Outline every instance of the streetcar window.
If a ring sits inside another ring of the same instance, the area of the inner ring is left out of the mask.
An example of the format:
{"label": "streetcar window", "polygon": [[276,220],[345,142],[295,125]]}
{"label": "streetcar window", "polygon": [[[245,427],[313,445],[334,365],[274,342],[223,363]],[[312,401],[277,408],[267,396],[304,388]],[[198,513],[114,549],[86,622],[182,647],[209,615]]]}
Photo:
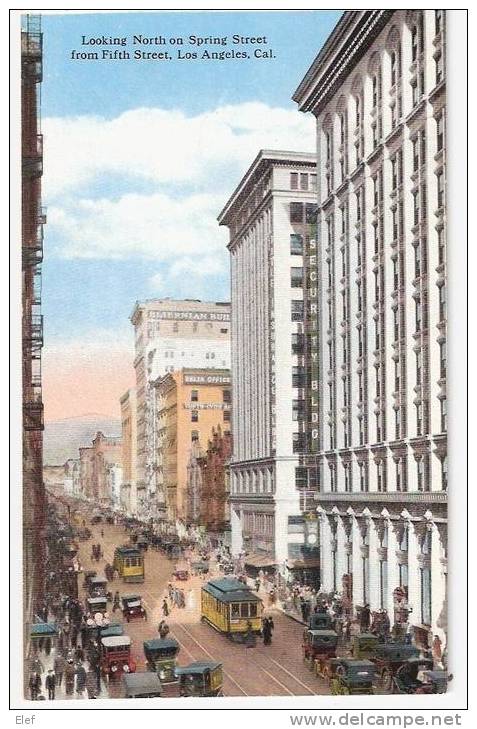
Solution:
{"label": "streetcar window", "polygon": [[248,618],[249,616],[248,604],[246,603],[242,603],[241,606],[241,617],[244,618]]}
{"label": "streetcar window", "polygon": [[250,617],[256,617],[257,615],[257,605],[254,603],[250,603],[249,606],[250,613]]}
{"label": "streetcar window", "polygon": [[240,605],[235,603],[232,603],[231,617],[234,618],[239,618],[240,616]]}

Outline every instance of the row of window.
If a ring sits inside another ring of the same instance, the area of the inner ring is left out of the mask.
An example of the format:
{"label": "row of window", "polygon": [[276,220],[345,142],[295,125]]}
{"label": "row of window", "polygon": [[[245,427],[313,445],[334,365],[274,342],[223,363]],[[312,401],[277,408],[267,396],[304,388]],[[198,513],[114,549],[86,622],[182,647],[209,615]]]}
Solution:
{"label": "row of window", "polygon": [[309,191],[307,190],[316,191],[317,189],[317,174],[300,173],[292,172],[290,175],[290,190],[298,190]]}
{"label": "row of window", "polygon": [[[199,411],[197,410],[192,410],[191,413],[191,422],[195,423],[199,422]],[[223,410],[223,421],[226,422],[230,422],[231,420],[231,411],[229,410]]]}
{"label": "row of window", "polygon": [[[228,389],[224,389],[226,390],[222,390],[222,401],[225,403],[230,403],[231,401],[231,391]],[[190,401],[193,402],[198,402],[199,400],[199,390],[193,389],[190,394]]]}

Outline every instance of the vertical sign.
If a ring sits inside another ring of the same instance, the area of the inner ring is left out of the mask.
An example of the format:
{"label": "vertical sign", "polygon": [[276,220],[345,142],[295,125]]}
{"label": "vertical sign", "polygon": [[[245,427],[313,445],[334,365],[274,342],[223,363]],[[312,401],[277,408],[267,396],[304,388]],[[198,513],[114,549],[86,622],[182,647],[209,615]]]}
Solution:
{"label": "vertical sign", "polygon": [[317,249],[317,227],[314,223],[310,228],[310,236],[306,238],[305,256],[306,278],[305,296],[306,300],[305,315],[306,361],[308,381],[307,396],[307,418],[308,450],[309,454],[317,454],[319,447],[319,365],[318,324],[318,272]]}

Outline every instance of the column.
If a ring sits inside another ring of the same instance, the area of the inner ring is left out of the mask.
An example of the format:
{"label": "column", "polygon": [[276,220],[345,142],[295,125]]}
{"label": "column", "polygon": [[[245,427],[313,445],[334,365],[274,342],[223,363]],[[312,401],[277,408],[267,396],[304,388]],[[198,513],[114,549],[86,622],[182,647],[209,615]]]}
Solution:
{"label": "column", "polygon": [[394,616],[394,590],[400,586],[399,571],[399,565],[408,560],[406,555],[400,552],[400,547],[405,526],[403,521],[400,519],[396,521],[388,520],[388,548],[387,552],[388,556],[388,585],[385,608],[387,610],[392,626],[395,621]]}
{"label": "column", "polygon": [[346,546],[348,541],[343,518],[339,518],[338,522],[337,531],[337,590],[342,593],[342,579],[345,574],[347,574],[347,559]]}
{"label": "column", "polygon": [[380,609],[380,558],[378,554],[378,550],[380,546],[379,532],[380,526],[379,520],[371,520],[369,531],[369,552],[370,558],[368,558],[369,570],[369,590],[368,601],[371,611]]}
{"label": "column", "polygon": [[438,634],[442,642],[442,649],[447,645],[447,607],[448,603],[447,596],[447,523],[439,523],[434,525],[432,535],[432,558],[431,562],[432,566],[432,625],[433,635]]}
{"label": "column", "polygon": [[325,593],[333,590],[333,571],[331,549],[331,541],[333,537],[328,515],[322,512],[320,515],[320,559],[321,581],[321,588]]}
{"label": "column", "polygon": [[420,522],[416,523],[411,522],[409,526],[408,535],[408,602],[412,611],[409,618],[409,622],[414,625],[421,623],[421,605],[420,582],[420,570],[418,562],[418,556],[420,555],[421,549],[416,529]]}

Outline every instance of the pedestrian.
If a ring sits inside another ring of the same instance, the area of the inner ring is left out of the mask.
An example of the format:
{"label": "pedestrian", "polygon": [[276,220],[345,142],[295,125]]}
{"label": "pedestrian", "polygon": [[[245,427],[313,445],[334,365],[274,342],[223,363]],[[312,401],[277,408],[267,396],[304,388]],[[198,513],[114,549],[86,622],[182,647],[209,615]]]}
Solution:
{"label": "pedestrian", "polygon": [[70,640],[70,644],[72,648],[76,648],[77,646],[78,630],[77,625],[73,623],[71,627]]}
{"label": "pedestrian", "polygon": [[432,646],[432,655],[434,663],[434,666],[438,669],[442,668],[443,663],[442,660],[442,643],[440,638],[438,635],[434,635]]}
{"label": "pedestrian", "polygon": [[76,694],[82,695],[86,687],[86,683],[87,677],[86,671],[82,663],[78,663],[76,670]]}
{"label": "pedestrian", "polygon": [[247,621],[247,628],[245,636],[245,642],[246,648],[250,648],[255,647],[256,643],[256,637],[252,629],[252,625],[250,621]]}
{"label": "pedestrian", "polygon": [[56,680],[55,675],[52,669],[49,669],[45,681],[45,687],[48,692],[48,700],[55,700],[55,694]]}
{"label": "pedestrian", "polygon": [[77,663],[83,662],[84,660],[84,652],[83,648],[79,647],[77,647],[74,653],[74,659],[75,659]]}
{"label": "pedestrian", "polygon": [[116,610],[121,609],[120,600],[120,596],[119,591],[116,591],[114,595],[113,601],[112,612],[114,613]]}
{"label": "pedestrian", "polygon": [[98,692],[99,694],[97,679],[95,671],[90,670],[86,674],[86,687],[88,699],[93,699],[97,698]]}
{"label": "pedestrian", "polygon": [[44,672],[45,669],[43,664],[37,654],[32,657],[30,668],[31,672],[40,674]]}
{"label": "pedestrian", "polygon": [[37,699],[40,692],[42,684],[40,674],[36,671],[34,671],[30,674],[29,681],[30,697],[32,701]]}
{"label": "pedestrian", "polygon": [[165,620],[161,620],[158,627],[158,631],[161,639],[165,639],[167,636],[169,632],[169,627],[166,622]]}
{"label": "pedestrian", "polygon": [[164,598],[162,606],[162,609],[163,617],[167,617],[169,614],[169,609],[168,605],[167,600],[168,599]]}
{"label": "pedestrian", "polygon": [[68,658],[67,663],[65,669],[65,691],[67,695],[73,694],[74,688],[74,683],[76,671],[73,662],[73,658]]}
{"label": "pedestrian", "polygon": [[59,653],[55,656],[54,663],[54,668],[56,683],[57,686],[61,686],[66,663],[65,659],[61,653]]}
{"label": "pedestrian", "polygon": [[360,629],[361,633],[365,633],[369,631],[370,625],[370,620],[371,614],[369,604],[366,604],[362,609],[360,613]]}
{"label": "pedestrian", "polygon": [[262,628],[263,644],[266,645],[270,645],[271,641],[271,631],[270,627],[269,620],[266,616],[263,620],[262,624]]}

